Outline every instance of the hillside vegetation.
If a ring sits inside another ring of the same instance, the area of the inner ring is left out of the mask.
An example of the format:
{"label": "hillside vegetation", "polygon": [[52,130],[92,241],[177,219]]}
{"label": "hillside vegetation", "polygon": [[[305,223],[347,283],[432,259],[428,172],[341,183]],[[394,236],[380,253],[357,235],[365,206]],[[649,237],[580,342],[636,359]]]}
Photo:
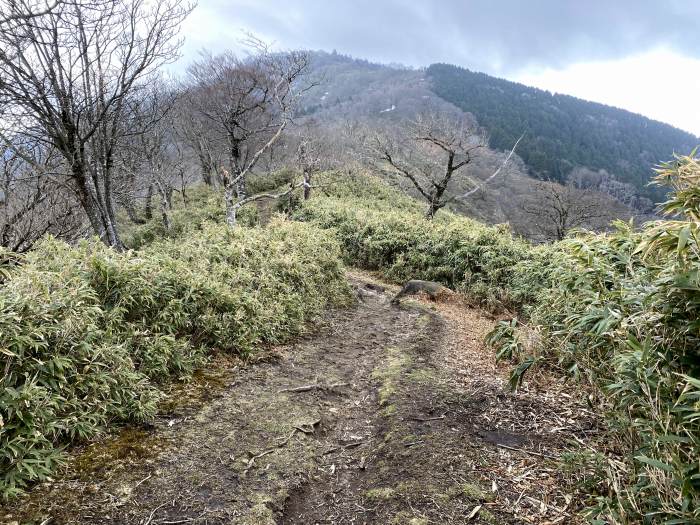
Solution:
{"label": "hillside vegetation", "polygon": [[[211,220],[224,218],[220,195],[210,190],[190,191],[189,204],[176,206],[168,232],[157,218],[129,230],[125,238],[140,250],[120,253],[95,241],[73,247],[49,237],[23,257],[3,251],[0,326],[2,352],[8,357],[3,389],[2,480],[5,497],[18,493],[31,481],[46,478],[60,462],[62,446],[94,436],[115,423],[149,419],[169,381],[185,378],[214,351],[248,354],[258,345],[282,342],[297,333],[330,303],[343,302],[348,296],[340,262],[379,272],[394,283],[417,278],[440,281],[490,309],[518,312],[518,319],[501,323],[489,338],[498,358],[513,362],[512,387],[517,388],[536,365],[593,387],[592,408],[607,415],[609,430],[572,456],[589,495],[585,505],[590,518],[616,523],[684,523],[699,519],[700,391],[698,316],[700,309],[700,161],[684,156],[660,168],[656,181],[669,186],[673,196],[664,206],[671,219],[650,223],[638,232],[622,222],[611,233],[578,232],[558,243],[535,246],[514,236],[506,226],[490,226],[441,210],[432,221],[425,218],[422,204],[367,174],[320,176],[321,189],[312,199],[299,203],[292,222],[273,219],[266,227],[248,226],[232,229]],[[243,217],[252,225],[256,216],[252,207]]]}
{"label": "hillside vegetation", "polygon": [[631,184],[643,194],[655,201],[663,199],[663,190],[647,186],[650,171],[659,159],[666,158],[673,152],[685,154],[700,143],[697,137],[673,127],[624,110],[564,95],[556,94],[447,64],[434,64],[427,69],[426,74],[431,81],[433,90],[438,96],[475,115],[480,124],[489,131],[491,148],[508,151],[521,135],[525,134],[517,151],[535,177],[563,181],[575,166],[606,170],[620,181]]}
{"label": "hillside vegetation", "polygon": [[[372,162],[367,153],[367,142],[378,135],[393,137],[412,125],[418,116],[437,114],[456,119],[470,119],[489,136],[488,147],[481,148],[460,177],[455,177],[445,192],[451,200],[449,209],[487,223],[509,223],[515,232],[532,240],[541,240],[542,234],[535,218],[526,209],[540,206],[543,198],[539,178],[556,181],[574,187],[581,196],[598,203],[599,217],[578,225],[601,231],[613,219],[645,221],[654,218],[654,205],[665,198],[665,190],[648,185],[654,164],[675,152],[688,153],[700,139],[674,128],[625,111],[569,97],[565,97],[450,66],[436,65],[423,69],[374,64],[337,53],[311,52],[310,76],[319,82],[301,97],[297,115],[299,122],[320,135],[332,160],[325,168],[362,164],[369,168]],[[495,179],[489,177],[502,166],[507,154],[523,133],[513,157]],[[488,181],[481,190],[462,198],[474,188],[475,181]],[[412,196],[412,186],[409,182],[406,189]]]}
{"label": "hillside vegetation", "polygon": [[670,219],[647,224],[641,231],[635,231],[628,224],[618,223],[616,231],[608,234],[580,233],[557,246],[564,255],[549,285],[541,289],[530,312],[531,329],[538,333],[537,344],[527,346],[512,326],[503,326],[493,339],[502,351],[514,352],[521,372],[534,363],[543,362],[599,387],[603,406],[609,413],[611,442],[620,444],[599,475],[601,486],[593,514],[599,511],[619,522],[660,521],[667,523],[694,523],[700,519],[700,278],[700,162],[694,157],[682,157],[660,168],[655,181],[671,189],[671,198],[662,207]]}
{"label": "hillside vegetation", "polygon": [[388,280],[399,283],[412,278],[437,281],[462,292],[483,303],[494,307],[521,305],[532,295],[538,277],[518,270],[529,261],[538,261],[543,267],[550,250],[546,247],[537,248],[513,236],[506,226],[487,226],[471,219],[448,212],[440,212],[433,221],[426,219],[421,203],[392,190],[378,178],[362,176],[331,188],[327,196],[310,201],[297,212],[297,218],[334,231],[343,249],[343,256],[348,263],[369,270],[380,271]]}
{"label": "hillside vegetation", "polygon": [[591,452],[580,451],[577,457],[582,478],[589,479],[589,517],[621,523],[686,523],[700,520],[700,365],[698,319],[700,307],[700,162],[694,157],[682,157],[661,168],[655,182],[669,186],[673,195],[663,208],[674,219],[649,223],[640,232],[621,222],[611,234],[580,232],[559,243],[535,247],[513,237],[505,227],[490,227],[443,211],[429,222],[413,200],[395,194],[372,178],[330,191],[327,196],[310,201],[298,213],[299,218],[334,231],[342,245],[344,258],[351,264],[380,272],[394,283],[416,278],[440,281],[493,308],[506,307],[520,312],[520,319],[502,323],[490,337],[499,358],[513,360],[512,386],[517,388],[529,368],[540,364],[597,388],[596,409],[608,415],[609,431]]}
{"label": "hillside vegetation", "polygon": [[215,351],[246,355],[261,345],[279,343],[301,332],[328,304],[342,302],[348,297],[337,244],[330,234],[306,224],[274,221],[264,228],[231,228],[206,220],[206,206],[191,202],[187,213],[191,227],[174,239],[165,238],[146,244],[140,235],[141,250],[119,253],[96,240],[73,246],[51,238],[43,240],[34,250],[22,257],[0,251],[2,282],[0,289],[0,350],[5,361],[0,396],[0,492],[5,497],[16,495],[31,482],[46,479],[60,463],[64,446],[101,434],[107,427],[123,422],[147,420],[153,416],[169,381],[185,379]]}
{"label": "hillside vegetation", "polygon": [[[184,24],[196,2],[115,0],[89,2],[0,0],[0,500],[11,507],[37,496],[36,523],[67,522],[164,524],[185,523],[495,523],[505,514],[512,523],[700,524],[700,137],[626,111],[528,87],[442,63],[419,69],[379,65],[332,53],[280,49],[249,34],[233,49],[203,50],[173,78],[167,73],[182,54]],[[100,468],[77,480],[69,470],[82,445],[135,423],[154,438],[165,406],[192,401],[174,384],[224,360],[226,378],[246,368],[222,397],[207,400],[160,463],[120,463],[134,483]],[[409,279],[436,281],[453,290],[440,305],[398,304],[389,293]],[[284,356],[274,367],[245,362],[255,352],[289,342],[321,323],[325,328],[304,343],[266,353]],[[90,500],[95,513],[64,511],[58,492]],[[22,513],[2,511],[0,520],[26,523]],[[413,509],[414,484],[427,512]],[[151,499],[133,497],[140,486]],[[305,346],[299,360],[285,358]]]}

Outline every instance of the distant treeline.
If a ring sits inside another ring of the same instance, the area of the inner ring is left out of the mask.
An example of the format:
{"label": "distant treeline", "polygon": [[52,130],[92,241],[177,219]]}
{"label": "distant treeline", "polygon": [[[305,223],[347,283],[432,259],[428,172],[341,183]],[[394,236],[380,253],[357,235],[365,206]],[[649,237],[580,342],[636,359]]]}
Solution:
{"label": "distant treeline", "polygon": [[619,180],[634,185],[641,194],[657,201],[664,197],[659,187],[647,187],[653,168],[658,159],[667,158],[675,152],[687,154],[700,142],[700,138],[666,124],[620,109],[538,89],[446,64],[433,64],[426,70],[436,94],[466,111],[471,112],[490,134],[490,146],[496,149],[509,150],[521,134],[526,134],[518,147],[518,152],[535,177],[563,181],[576,165],[606,170]]}

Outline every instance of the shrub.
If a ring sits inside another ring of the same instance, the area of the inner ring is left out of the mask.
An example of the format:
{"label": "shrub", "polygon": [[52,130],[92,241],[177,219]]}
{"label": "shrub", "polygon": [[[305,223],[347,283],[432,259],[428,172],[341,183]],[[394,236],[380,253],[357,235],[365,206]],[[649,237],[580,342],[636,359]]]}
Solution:
{"label": "shrub", "polygon": [[[556,280],[540,289],[530,310],[532,324],[540,334],[537,359],[546,361],[598,387],[607,406],[612,438],[624,452],[623,461],[611,462],[618,467],[609,469],[608,494],[599,494],[596,506],[589,510],[592,517],[618,523],[695,523],[700,519],[700,278],[700,162],[690,155],[660,167],[656,182],[669,184],[674,192],[662,209],[674,219],[647,224],[641,231],[635,231],[630,224],[617,223],[614,232],[602,234],[581,232],[558,245],[561,254],[555,261]],[[496,345],[503,348],[509,336]],[[535,358],[524,355],[522,362]]]}
{"label": "shrub", "polygon": [[251,174],[246,181],[247,190],[249,194],[268,193],[279,189],[283,187],[288,187],[290,183],[299,178],[299,173],[292,169],[288,168],[284,168],[270,173],[265,173]]}
{"label": "shrub", "polygon": [[[362,268],[382,272],[387,279],[397,282],[413,279],[432,280],[461,291],[478,300],[493,307],[518,305],[533,295],[541,284],[528,279],[526,275],[531,268],[542,265],[539,271],[543,275],[546,248],[533,249],[529,244],[513,237],[506,226],[487,226],[470,219],[442,211],[433,221],[424,219],[424,209],[414,200],[396,193],[385,185],[381,185],[376,199],[371,197],[371,190],[381,183],[370,178],[356,189],[342,188],[339,196],[333,194],[312,199],[297,212],[296,217],[334,231],[343,248],[343,256],[347,262]],[[366,196],[363,190],[368,188],[370,193]]]}
{"label": "shrub", "polygon": [[[155,213],[153,217],[144,224],[137,225],[127,220],[122,221],[122,229],[124,242],[127,247],[133,249],[139,249],[153,242],[165,239],[173,239],[199,232],[207,222],[223,222],[225,218],[225,212],[223,196],[215,189],[205,186],[198,186],[187,191],[187,202],[183,201],[182,196],[176,193],[173,198],[173,208],[169,213],[171,225],[170,229],[166,229],[159,213]],[[257,224],[257,209],[253,204],[241,209],[238,214],[239,225],[250,226]]]}
{"label": "shrub", "polygon": [[75,248],[49,238],[23,257],[22,265],[5,267],[7,278],[0,288],[0,349],[4,362],[0,393],[0,490],[5,497],[17,494],[31,481],[44,479],[60,463],[61,448],[77,440],[92,437],[114,422],[145,420],[153,415],[161,393],[160,386],[167,381],[187,377],[212,349],[247,354],[258,345],[279,343],[296,334],[328,304],[346,300],[349,296],[340,261],[338,243],[327,234],[308,225],[275,221],[267,228],[240,228],[233,230],[218,224],[202,223],[198,232],[178,239],[154,242],[140,252],[117,253],[98,242],[84,242]]}

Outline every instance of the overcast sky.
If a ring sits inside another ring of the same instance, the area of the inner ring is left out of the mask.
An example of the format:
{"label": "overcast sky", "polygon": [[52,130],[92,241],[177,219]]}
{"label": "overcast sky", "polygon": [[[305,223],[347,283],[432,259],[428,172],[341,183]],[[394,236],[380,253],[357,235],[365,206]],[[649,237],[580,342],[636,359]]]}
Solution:
{"label": "overcast sky", "polygon": [[618,106],[674,125],[700,136],[700,0],[199,0],[198,6],[184,26],[186,40],[183,62],[193,58],[200,48],[219,50],[237,47],[243,31],[249,31],[283,49],[298,48],[332,50],[382,63],[397,62],[414,66],[426,66],[435,62],[451,63],[550,90]]}

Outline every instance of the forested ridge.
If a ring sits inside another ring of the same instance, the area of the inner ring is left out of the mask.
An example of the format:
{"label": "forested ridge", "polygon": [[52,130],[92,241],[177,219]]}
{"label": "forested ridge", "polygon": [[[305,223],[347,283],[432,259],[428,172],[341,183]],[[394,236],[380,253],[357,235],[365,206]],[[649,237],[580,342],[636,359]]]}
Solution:
{"label": "forested ridge", "polygon": [[427,74],[437,95],[471,113],[489,131],[491,148],[509,150],[520,136],[525,134],[517,150],[535,177],[563,182],[574,166],[584,166],[594,169],[604,169],[621,181],[632,184],[646,196],[657,201],[663,196],[658,187],[647,187],[652,167],[660,160],[675,152],[685,155],[700,143],[700,138],[674,127],[628,111],[566,95],[553,93],[448,64],[434,64],[427,68]]}

